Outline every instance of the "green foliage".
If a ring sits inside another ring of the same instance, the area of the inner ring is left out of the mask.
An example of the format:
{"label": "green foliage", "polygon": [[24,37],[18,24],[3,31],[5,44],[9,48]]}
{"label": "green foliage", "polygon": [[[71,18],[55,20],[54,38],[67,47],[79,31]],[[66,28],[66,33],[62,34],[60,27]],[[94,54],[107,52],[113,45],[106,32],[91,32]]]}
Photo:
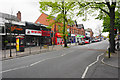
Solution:
{"label": "green foliage", "polygon": [[48,26],[48,27],[45,28],[50,29],[52,28]]}
{"label": "green foliage", "polygon": [[115,14],[115,28],[116,28],[120,29],[120,12],[118,12],[118,9]]}
{"label": "green foliage", "polygon": [[[73,24],[73,22],[71,18],[71,14],[73,17],[73,13],[75,5],[74,3],[76,2],[65,2],[63,3],[62,1],[58,1],[56,2],[39,2],[40,6],[40,11],[42,12],[46,11],[51,10],[51,11],[48,18],[49,20],[47,21],[49,21],[54,18],[55,20],[56,21],[52,23],[51,22],[49,26],[56,25],[54,24],[58,25],[55,23],[59,23],[57,22],[62,23],[64,24],[64,19],[66,23],[65,25],[72,24]],[[61,28],[65,27],[65,31],[63,35],[64,37],[67,33],[68,34],[66,30],[67,30],[66,27],[67,26],[60,26]],[[67,17],[70,16],[70,21],[68,21]],[[59,29],[63,31],[60,31],[60,33],[63,33],[64,30],[62,29]],[[57,15],[56,19],[54,16],[53,18],[53,15]],[[64,14],[63,12],[64,9]]]}
{"label": "green foliage", "polygon": [[6,40],[3,42],[7,44],[9,42]]}
{"label": "green foliage", "polygon": [[[103,18],[103,28],[104,26],[103,32],[109,32],[110,30],[110,18],[107,14],[106,17]],[[115,28],[120,29],[120,16],[119,18],[120,12],[119,14],[118,9],[115,13]]]}

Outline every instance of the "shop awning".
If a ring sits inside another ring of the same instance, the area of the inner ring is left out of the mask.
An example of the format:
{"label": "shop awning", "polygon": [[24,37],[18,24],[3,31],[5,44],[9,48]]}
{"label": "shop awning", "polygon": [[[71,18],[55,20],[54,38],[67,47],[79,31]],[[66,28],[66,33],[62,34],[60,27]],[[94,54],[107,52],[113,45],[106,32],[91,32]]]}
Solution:
{"label": "shop awning", "polygon": [[56,33],[55,36],[58,37],[62,37],[62,34],[60,33]]}
{"label": "shop awning", "polygon": [[76,35],[76,37],[84,38],[86,36],[80,35]]}

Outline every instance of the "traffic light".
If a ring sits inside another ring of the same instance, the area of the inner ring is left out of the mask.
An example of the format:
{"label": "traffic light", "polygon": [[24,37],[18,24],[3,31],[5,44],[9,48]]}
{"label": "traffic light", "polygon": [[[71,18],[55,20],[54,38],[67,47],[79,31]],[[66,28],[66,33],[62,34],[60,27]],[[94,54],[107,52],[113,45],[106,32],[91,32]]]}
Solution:
{"label": "traffic light", "polygon": [[53,31],[51,31],[50,36],[51,37],[53,37]]}
{"label": "traffic light", "polygon": [[117,33],[117,29],[114,29],[115,33],[116,35]]}

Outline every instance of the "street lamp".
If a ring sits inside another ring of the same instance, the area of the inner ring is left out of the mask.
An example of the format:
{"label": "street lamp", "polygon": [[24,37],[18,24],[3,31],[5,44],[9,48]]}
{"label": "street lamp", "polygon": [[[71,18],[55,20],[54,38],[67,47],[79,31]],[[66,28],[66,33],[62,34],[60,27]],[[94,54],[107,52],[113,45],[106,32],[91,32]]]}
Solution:
{"label": "street lamp", "polygon": [[11,24],[12,20],[10,23],[10,57],[12,57],[11,45],[11,30],[12,22]]}
{"label": "street lamp", "polygon": [[12,21],[12,11],[10,17],[11,17],[10,22],[10,57],[12,57],[11,45],[11,37],[12,39],[11,33]]}

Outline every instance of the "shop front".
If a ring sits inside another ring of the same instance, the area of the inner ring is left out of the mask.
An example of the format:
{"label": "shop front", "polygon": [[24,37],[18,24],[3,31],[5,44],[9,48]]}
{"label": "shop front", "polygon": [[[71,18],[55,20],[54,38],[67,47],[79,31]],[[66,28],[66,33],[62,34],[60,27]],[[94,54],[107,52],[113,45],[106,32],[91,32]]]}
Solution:
{"label": "shop front", "polygon": [[25,38],[25,42],[26,44],[24,45],[29,46],[39,46],[40,44],[40,39],[42,35],[42,31],[38,30],[30,29],[26,29],[25,32],[25,36],[26,34]]}
{"label": "shop front", "polygon": [[62,34],[60,33],[56,33],[55,36],[55,43],[56,45],[60,45],[64,44],[64,39],[63,41]]}
{"label": "shop front", "polygon": [[50,36],[51,32],[52,31],[46,31],[42,30],[42,44],[48,45],[52,45],[52,41]]}
{"label": "shop front", "polygon": [[71,34],[71,43],[75,43],[76,41],[75,34]]}
{"label": "shop front", "polygon": [[68,36],[67,43],[71,43],[71,33],[69,33]]}
{"label": "shop front", "polygon": [[26,46],[30,46],[29,45],[33,46],[37,46],[50,44],[51,40],[50,35],[50,29],[47,29],[45,26],[45,25],[40,24],[36,24],[28,22],[26,22],[26,33],[25,31],[26,35],[25,34],[26,38],[25,36],[26,44]]}
{"label": "shop front", "polygon": [[77,43],[81,43],[83,40],[85,36],[81,35],[75,35],[76,41]]}
{"label": "shop front", "polygon": [[[14,23],[10,24],[11,23],[5,23],[5,35],[2,36],[2,44],[3,42],[2,48],[5,49],[9,49],[11,45],[11,48],[16,48],[16,36],[25,36],[25,24],[17,23],[18,24]],[[6,42],[7,42],[7,43],[6,44]]]}

